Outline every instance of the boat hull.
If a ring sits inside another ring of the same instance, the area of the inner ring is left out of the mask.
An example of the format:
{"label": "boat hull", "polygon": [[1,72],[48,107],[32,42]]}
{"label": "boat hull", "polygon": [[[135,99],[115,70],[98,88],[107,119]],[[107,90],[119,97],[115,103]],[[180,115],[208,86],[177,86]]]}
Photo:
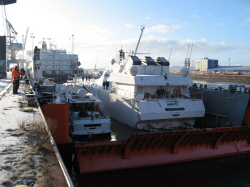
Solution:
{"label": "boat hull", "polygon": [[80,174],[132,168],[151,166],[196,160],[226,156],[246,153],[250,153],[250,127],[224,127],[224,128],[193,130],[171,132],[151,133],[141,133],[132,135],[127,141],[80,143],[75,142],[75,147],[77,154],[77,163],[79,167]]}
{"label": "boat hull", "polygon": [[250,94],[239,94],[219,91],[215,91],[202,89],[198,89],[190,88],[190,93],[197,98],[201,98],[203,99],[206,112],[204,119],[204,123],[203,127],[209,127],[213,128],[220,127],[225,127],[228,122],[229,122],[231,126],[240,126],[244,123],[244,119],[247,115],[247,108],[250,104],[249,102],[250,98]]}
{"label": "boat hull", "polygon": [[[97,86],[85,85],[93,94],[93,95],[102,100],[101,106],[110,116],[127,125],[135,129],[141,129],[145,130],[154,129],[168,129],[182,127],[193,127],[195,122],[195,118],[200,118],[204,116],[204,106],[202,100],[198,100],[194,102],[192,99],[187,99],[175,98],[167,100],[168,99],[151,99],[143,100],[130,99],[126,99],[119,95],[108,90],[103,89],[99,89]],[[167,111],[168,108],[171,111]],[[185,105],[183,106],[184,101]]]}

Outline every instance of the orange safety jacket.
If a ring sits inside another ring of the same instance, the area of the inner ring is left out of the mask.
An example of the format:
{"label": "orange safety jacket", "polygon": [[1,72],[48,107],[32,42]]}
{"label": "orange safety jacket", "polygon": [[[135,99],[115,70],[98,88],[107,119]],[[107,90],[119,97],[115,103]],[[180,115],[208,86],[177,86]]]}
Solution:
{"label": "orange safety jacket", "polygon": [[15,69],[13,69],[12,74],[12,81],[19,80],[20,78],[21,72],[20,72]]}

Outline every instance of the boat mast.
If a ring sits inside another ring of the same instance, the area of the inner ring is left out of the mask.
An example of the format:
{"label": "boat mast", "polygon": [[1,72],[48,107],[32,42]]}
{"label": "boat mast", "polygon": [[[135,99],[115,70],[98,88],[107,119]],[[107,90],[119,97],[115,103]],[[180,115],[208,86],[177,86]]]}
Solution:
{"label": "boat mast", "polygon": [[136,47],[134,54],[134,56],[136,56],[139,45],[141,38],[142,35],[145,28],[144,25],[141,30],[141,33]]}

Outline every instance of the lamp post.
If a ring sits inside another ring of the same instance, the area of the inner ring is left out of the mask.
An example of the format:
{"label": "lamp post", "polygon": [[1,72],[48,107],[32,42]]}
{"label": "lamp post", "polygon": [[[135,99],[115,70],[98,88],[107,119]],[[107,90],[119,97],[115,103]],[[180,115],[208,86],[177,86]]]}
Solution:
{"label": "lamp post", "polygon": [[230,65],[230,58],[228,58],[229,60],[229,67]]}

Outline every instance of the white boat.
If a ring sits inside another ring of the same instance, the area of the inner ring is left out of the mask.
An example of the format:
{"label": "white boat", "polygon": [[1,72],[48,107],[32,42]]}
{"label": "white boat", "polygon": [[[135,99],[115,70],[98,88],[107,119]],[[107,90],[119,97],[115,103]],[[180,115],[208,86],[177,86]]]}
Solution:
{"label": "white boat", "polygon": [[89,137],[101,135],[110,135],[111,133],[110,127],[111,123],[109,115],[103,111],[100,107],[101,100],[95,97],[85,89],[83,88],[81,84],[77,84],[73,82],[67,82],[62,85],[59,90],[61,101],[65,100],[69,103],[70,115],[70,132],[72,136],[87,136]]}
{"label": "white boat", "polygon": [[[112,63],[112,65],[108,66],[101,77],[94,82],[85,82],[85,86],[98,98],[102,100],[101,107],[108,112],[110,116],[131,127],[137,129],[141,129],[153,131],[168,129],[183,128],[188,129],[194,127],[195,120],[204,116],[205,112],[203,101],[200,99],[195,99],[190,97],[189,91],[188,87],[194,84],[191,78],[187,76],[189,70],[184,66],[182,70],[182,76],[174,75],[169,75],[169,62],[163,57],[159,57],[155,60],[147,55],[144,59],[139,59],[136,55],[136,53],[140,39],[139,40],[135,52],[126,59],[127,60],[120,60],[119,64]],[[120,50],[120,57],[123,59],[124,54],[123,50]]]}
{"label": "white boat", "polygon": [[[90,92],[83,88],[83,84],[79,84],[74,81],[69,81],[63,84],[57,84],[51,83],[46,79],[43,85],[39,85],[35,88],[41,105],[58,105],[67,104],[69,113],[61,114],[64,115],[69,115],[70,134],[74,137],[81,137],[85,136],[90,137],[99,136],[106,137],[110,137],[111,133],[110,127],[111,125],[111,121],[109,116],[100,106],[101,100],[93,96]],[[46,109],[48,110],[48,106]]]}

